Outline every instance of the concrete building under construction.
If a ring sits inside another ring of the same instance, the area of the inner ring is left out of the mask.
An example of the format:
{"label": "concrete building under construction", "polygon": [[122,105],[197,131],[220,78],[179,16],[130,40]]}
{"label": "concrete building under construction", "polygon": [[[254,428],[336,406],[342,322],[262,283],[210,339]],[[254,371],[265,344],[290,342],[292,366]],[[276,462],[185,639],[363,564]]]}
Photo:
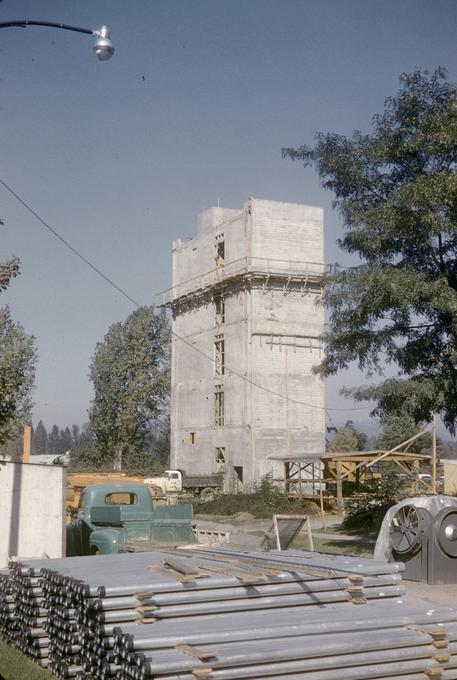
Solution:
{"label": "concrete building under construction", "polygon": [[324,451],[324,382],[311,371],[322,357],[323,308],[317,304],[322,293],[323,259],[323,212],[321,208],[249,198],[241,210],[211,208],[199,215],[197,236],[190,240],[177,240],[173,245],[173,285],[162,302],[171,308],[173,315],[171,436],[171,467],[183,469],[187,474],[224,472],[226,490],[241,490],[267,474],[283,479],[289,461],[308,457]]}

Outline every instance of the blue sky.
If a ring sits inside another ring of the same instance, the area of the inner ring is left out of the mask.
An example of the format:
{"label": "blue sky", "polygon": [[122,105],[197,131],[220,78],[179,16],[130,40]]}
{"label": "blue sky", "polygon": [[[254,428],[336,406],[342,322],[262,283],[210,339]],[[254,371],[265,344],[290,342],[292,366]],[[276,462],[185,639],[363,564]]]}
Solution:
{"label": "blue sky", "polygon": [[[354,129],[369,131],[372,115],[382,110],[384,99],[398,90],[398,75],[419,68],[433,70],[440,64],[448,69],[450,80],[457,80],[456,46],[457,2],[452,0],[68,0],[3,0],[0,4],[0,20],[37,19],[94,28],[108,24],[116,50],[112,61],[99,64],[91,54],[91,37],[47,28],[5,29],[0,32],[0,178],[79,251],[142,304],[153,304],[156,293],[170,286],[171,240],[194,234],[196,215],[210,205],[239,208],[248,196],[324,206],[326,213],[326,261],[348,262],[335,245],[341,222],[331,206],[332,196],[321,189],[314,171],[281,158],[281,147],[311,144],[317,131],[351,134]],[[4,188],[0,187],[0,214],[6,223],[0,230],[0,259],[16,254],[22,260],[22,273],[0,300],[37,340],[39,359],[34,419],[61,425],[84,422],[91,397],[87,368],[97,342],[102,340],[111,323],[127,318],[133,307],[56,240]],[[336,425],[349,418],[363,424],[368,410],[343,412],[330,409],[356,406],[336,396],[339,386],[365,381],[352,370],[329,381],[327,405]]]}

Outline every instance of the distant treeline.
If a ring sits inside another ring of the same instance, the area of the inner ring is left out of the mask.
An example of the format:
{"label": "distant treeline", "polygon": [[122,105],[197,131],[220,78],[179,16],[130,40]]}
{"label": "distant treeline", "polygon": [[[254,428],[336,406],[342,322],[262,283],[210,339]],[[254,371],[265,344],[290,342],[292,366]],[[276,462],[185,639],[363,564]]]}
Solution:
{"label": "distant treeline", "polygon": [[88,444],[94,441],[94,435],[88,425],[79,426],[74,424],[70,427],[60,428],[54,424],[48,432],[41,419],[36,427],[33,431],[31,455],[52,455],[59,456],[64,454],[75,448]]}

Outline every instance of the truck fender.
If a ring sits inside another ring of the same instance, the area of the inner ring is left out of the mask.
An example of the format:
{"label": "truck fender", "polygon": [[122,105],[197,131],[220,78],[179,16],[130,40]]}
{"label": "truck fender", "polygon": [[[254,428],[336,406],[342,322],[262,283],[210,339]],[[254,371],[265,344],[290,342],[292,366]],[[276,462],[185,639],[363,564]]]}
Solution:
{"label": "truck fender", "polygon": [[108,528],[106,529],[100,529],[92,532],[90,538],[90,544],[91,554],[113,554],[118,552],[118,546],[121,536],[119,530]]}

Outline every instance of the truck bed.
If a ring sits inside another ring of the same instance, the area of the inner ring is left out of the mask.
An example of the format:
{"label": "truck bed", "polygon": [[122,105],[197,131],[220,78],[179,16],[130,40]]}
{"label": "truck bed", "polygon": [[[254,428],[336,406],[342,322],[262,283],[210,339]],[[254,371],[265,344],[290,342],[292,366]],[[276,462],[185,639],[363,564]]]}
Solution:
{"label": "truck bed", "polygon": [[191,475],[189,476],[185,475],[183,479],[183,483],[184,487],[220,487],[220,477],[216,475],[207,474],[209,475]]}

